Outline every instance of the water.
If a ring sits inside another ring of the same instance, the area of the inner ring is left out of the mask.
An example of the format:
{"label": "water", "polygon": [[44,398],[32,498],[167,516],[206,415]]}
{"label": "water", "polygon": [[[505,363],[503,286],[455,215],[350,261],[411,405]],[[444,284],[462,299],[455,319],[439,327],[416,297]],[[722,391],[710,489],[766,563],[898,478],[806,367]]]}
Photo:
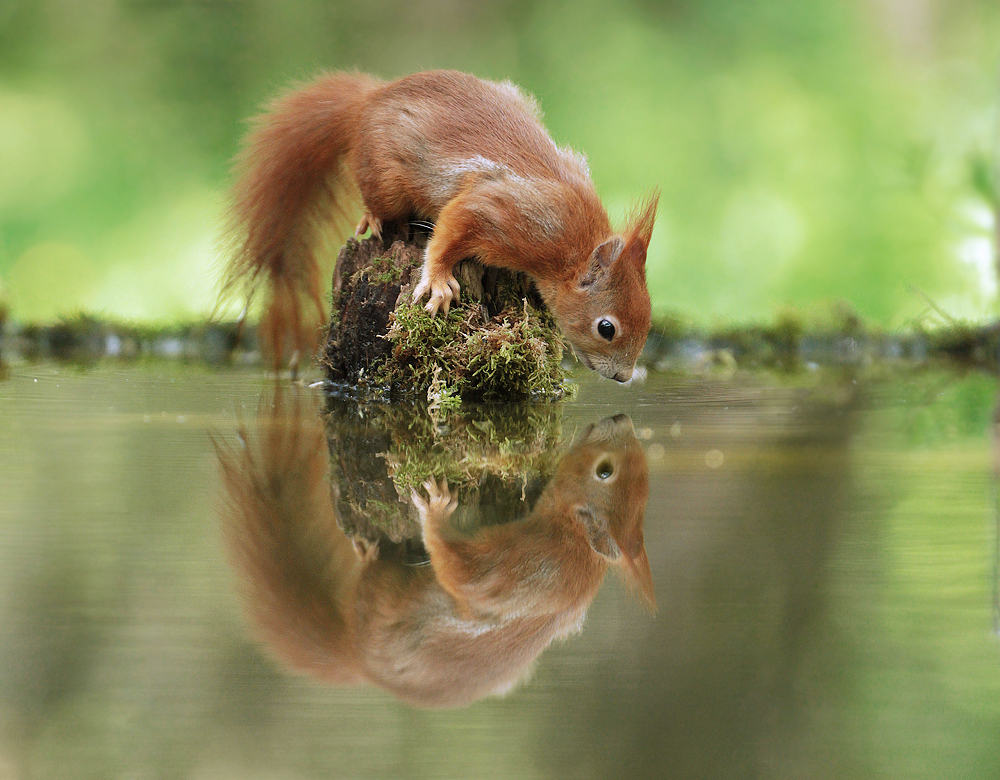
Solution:
{"label": "water", "polygon": [[[279,395],[259,372],[223,372],[173,365],[80,370],[43,364],[15,368],[0,395],[0,778],[369,778],[373,777],[992,778],[1000,776],[1000,653],[995,624],[997,502],[991,434],[998,386],[992,377],[928,372],[859,380],[843,375],[788,380],[739,374],[727,380],[651,378],[629,389],[581,376],[577,400],[558,407],[476,409],[436,422],[398,406],[335,405],[328,429],[319,424],[319,390],[286,387]],[[429,474],[446,479],[459,507],[440,525],[443,540],[498,539],[489,561],[524,547],[519,574],[491,569],[508,590],[492,590],[487,619],[479,591],[440,561],[464,607],[435,578],[434,558],[405,536],[419,532],[419,512],[407,500]],[[641,577],[614,563],[593,594],[578,563],[552,578],[531,562],[564,544],[567,531],[532,541],[510,517],[536,517],[549,500],[562,507],[590,506],[588,540],[608,557],[618,548],[647,556],[657,611],[643,599]],[[532,637],[517,669],[497,672],[515,652],[489,633],[505,627]],[[469,694],[469,674],[510,689],[504,696]],[[421,648],[437,638],[446,650],[420,672]],[[461,668],[455,635],[465,632],[476,661]],[[628,521],[648,489],[642,538]],[[589,604],[583,628],[545,647],[551,635],[566,632]],[[358,552],[336,525],[337,518],[359,537]],[[593,476],[612,466],[612,487]],[[449,707],[457,690],[474,702]]]}

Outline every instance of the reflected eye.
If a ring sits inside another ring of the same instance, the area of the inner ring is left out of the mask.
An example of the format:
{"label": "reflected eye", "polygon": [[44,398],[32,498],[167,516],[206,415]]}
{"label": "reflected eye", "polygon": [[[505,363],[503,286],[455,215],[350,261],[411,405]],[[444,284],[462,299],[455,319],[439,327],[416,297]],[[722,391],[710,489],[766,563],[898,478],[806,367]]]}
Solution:
{"label": "reflected eye", "polygon": [[602,461],[597,467],[596,472],[595,472],[598,479],[603,480],[609,479],[614,473],[614,468],[610,461]]}
{"label": "reflected eye", "polygon": [[614,324],[609,319],[601,319],[597,324],[597,333],[603,338],[608,341],[612,340],[616,331]]}

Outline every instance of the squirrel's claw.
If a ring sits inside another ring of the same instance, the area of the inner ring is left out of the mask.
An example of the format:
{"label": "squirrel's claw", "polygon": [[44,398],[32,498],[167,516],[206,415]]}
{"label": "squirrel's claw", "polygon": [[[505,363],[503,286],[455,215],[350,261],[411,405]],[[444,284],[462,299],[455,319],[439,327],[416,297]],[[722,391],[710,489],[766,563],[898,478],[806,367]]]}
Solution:
{"label": "squirrel's claw", "polygon": [[426,501],[418,491],[411,488],[411,497],[420,517],[421,525],[425,525],[429,519],[439,523],[447,519],[457,508],[457,499],[451,496],[446,480],[442,480],[439,485],[432,477],[422,484],[428,495]]}
{"label": "squirrel's claw", "polygon": [[453,275],[449,273],[444,280],[432,280],[425,270],[420,281],[413,291],[413,301],[418,301],[430,291],[430,298],[424,308],[433,316],[441,309],[446,315],[452,301],[458,301],[460,296],[460,285]]}
{"label": "squirrel's claw", "polygon": [[416,489],[412,488],[410,492],[411,499],[421,518],[421,523],[426,522],[426,517],[429,507],[428,503]]}
{"label": "squirrel's claw", "polygon": [[361,236],[370,228],[373,236],[381,241],[382,221],[368,212],[365,212],[355,231],[355,235]]}
{"label": "squirrel's claw", "polygon": [[450,305],[450,297],[437,291],[433,291],[428,302],[424,307],[432,317],[435,316],[438,310],[442,310],[443,314],[447,315]]}

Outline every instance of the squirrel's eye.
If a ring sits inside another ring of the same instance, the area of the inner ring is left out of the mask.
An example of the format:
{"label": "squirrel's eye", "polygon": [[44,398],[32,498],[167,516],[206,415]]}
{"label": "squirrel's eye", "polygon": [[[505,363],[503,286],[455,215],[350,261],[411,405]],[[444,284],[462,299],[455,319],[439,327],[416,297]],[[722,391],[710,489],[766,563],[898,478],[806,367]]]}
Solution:
{"label": "squirrel's eye", "polygon": [[614,471],[613,465],[608,461],[603,461],[597,466],[596,475],[600,480],[607,480],[613,475]]}
{"label": "squirrel's eye", "polygon": [[607,319],[601,319],[597,325],[598,334],[606,340],[611,341],[615,334],[616,330],[614,324]]}

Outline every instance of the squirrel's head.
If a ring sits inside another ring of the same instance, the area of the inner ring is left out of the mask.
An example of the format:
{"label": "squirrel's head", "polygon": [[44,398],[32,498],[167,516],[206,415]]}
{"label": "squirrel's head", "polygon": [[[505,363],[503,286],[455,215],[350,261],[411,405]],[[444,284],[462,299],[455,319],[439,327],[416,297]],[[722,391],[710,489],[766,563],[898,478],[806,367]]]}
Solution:
{"label": "squirrel's head", "polygon": [[636,213],[629,226],[622,234],[611,236],[594,248],[574,278],[554,303],[553,309],[565,336],[582,362],[605,377],[625,382],[631,379],[636,361],[645,343],[651,325],[651,303],[646,284],[645,268],[647,251],[655,218],[658,196],[654,194]]}
{"label": "squirrel's head", "polygon": [[647,462],[641,445],[637,440],[631,419],[622,413],[587,427],[577,438],[571,450],[559,464],[555,488],[562,503],[572,508],[573,516],[596,554],[622,568],[628,582],[639,590],[651,608],[655,608],[655,594],[643,537],[644,514],[649,494],[649,479]]}

